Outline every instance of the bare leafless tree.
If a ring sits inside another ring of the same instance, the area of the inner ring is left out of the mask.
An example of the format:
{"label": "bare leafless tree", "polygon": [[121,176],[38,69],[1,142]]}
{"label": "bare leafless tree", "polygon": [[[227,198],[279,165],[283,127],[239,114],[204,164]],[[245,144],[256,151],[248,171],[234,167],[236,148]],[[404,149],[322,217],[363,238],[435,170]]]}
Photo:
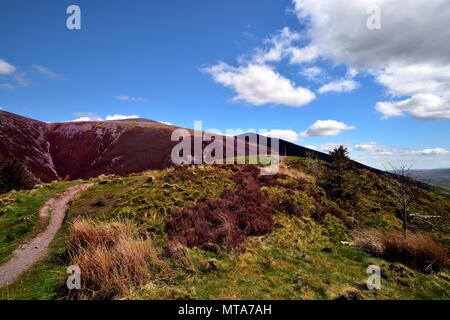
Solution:
{"label": "bare leafless tree", "polygon": [[306,152],[305,156],[307,171],[308,169],[308,173],[315,177],[317,180],[320,176],[320,163],[317,155],[312,152]]}
{"label": "bare leafless tree", "polygon": [[407,237],[407,233],[408,229],[409,221],[411,214],[412,207],[415,201],[418,192],[416,184],[414,180],[411,176],[411,165],[403,164],[396,166],[389,164],[391,168],[390,172],[393,174],[390,185],[390,188],[394,196],[395,202],[397,208],[400,212],[403,223],[403,233],[405,238]]}

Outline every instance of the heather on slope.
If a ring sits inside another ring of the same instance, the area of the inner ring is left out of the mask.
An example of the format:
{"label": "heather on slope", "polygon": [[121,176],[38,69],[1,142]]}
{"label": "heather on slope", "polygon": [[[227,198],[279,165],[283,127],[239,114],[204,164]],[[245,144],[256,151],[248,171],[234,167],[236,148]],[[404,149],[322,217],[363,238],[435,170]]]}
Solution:
{"label": "heather on slope", "polygon": [[[351,188],[352,196],[337,198],[326,180],[328,170],[334,170],[326,163],[320,161],[313,167],[307,158],[287,158],[282,171],[276,176],[259,176],[255,166],[185,166],[122,177],[116,176],[103,176],[91,180],[96,184],[72,203],[68,213],[67,223],[61,231],[47,260],[43,261],[9,289],[10,297],[77,298],[63,289],[66,277],[65,269],[71,262],[69,235],[74,233],[71,222],[81,218],[97,221],[92,225],[113,226],[118,222],[134,225],[130,240],[139,247],[148,244],[147,273],[139,271],[140,276],[108,288],[104,297],[140,299],[181,298],[203,299],[224,298],[247,299],[354,299],[447,299],[450,293],[450,280],[448,267],[425,272],[421,265],[404,259],[408,256],[378,254],[367,249],[354,240],[356,232],[374,230],[388,234],[402,231],[402,221],[396,209],[394,198],[388,187],[391,177],[356,168],[347,168],[345,186]],[[420,237],[432,237],[447,254],[449,247],[449,225],[450,199],[445,194],[423,188],[414,203],[415,212],[441,216],[440,224],[430,224],[419,220],[411,221],[409,232]],[[368,265],[379,265],[382,271],[382,290],[370,291],[366,286]],[[99,294],[81,296],[85,298],[101,297],[101,289],[91,279],[85,286]],[[128,274],[127,264],[116,264],[115,274]],[[41,275],[43,269],[52,270],[52,281],[46,281]],[[102,253],[93,246],[89,252]],[[140,271],[143,260],[139,260]]]}

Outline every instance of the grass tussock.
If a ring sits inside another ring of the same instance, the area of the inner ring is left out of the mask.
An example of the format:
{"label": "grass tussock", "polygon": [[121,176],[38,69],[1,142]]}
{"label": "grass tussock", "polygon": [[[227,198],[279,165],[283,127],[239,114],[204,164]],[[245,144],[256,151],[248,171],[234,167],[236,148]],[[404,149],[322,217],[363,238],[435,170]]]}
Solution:
{"label": "grass tussock", "polygon": [[134,226],[128,221],[116,222],[101,222],[83,219],[75,221],[71,229],[69,239],[69,252],[71,264],[80,266],[81,273],[82,289],[76,292],[76,298],[90,297],[98,299],[103,299],[126,295],[130,289],[139,287],[156,278],[157,274],[169,272],[169,268],[157,255],[149,241],[136,237]]}
{"label": "grass tussock", "polygon": [[429,236],[420,233],[410,234],[405,238],[401,232],[395,232],[387,233],[372,229],[374,230],[362,230],[355,232],[355,244],[365,251],[373,255],[394,261],[398,261],[418,269],[424,272],[436,272],[445,267],[449,267],[448,253],[441,243]]}
{"label": "grass tussock", "polygon": [[192,260],[187,248],[184,245],[177,241],[170,241],[167,246],[165,252],[166,256],[169,257],[173,258],[181,267],[187,270],[192,271],[194,270],[194,268]]}
{"label": "grass tussock", "polygon": [[126,220],[122,221],[102,222],[85,219],[78,219],[73,223],[69,237],[69,252],[78,252],[82,249],[85,250],[94,248],[102,245],[108,248],[111,248],[116,245],[118,239],[132,237],[133,235],[134,227],[132,223]]}

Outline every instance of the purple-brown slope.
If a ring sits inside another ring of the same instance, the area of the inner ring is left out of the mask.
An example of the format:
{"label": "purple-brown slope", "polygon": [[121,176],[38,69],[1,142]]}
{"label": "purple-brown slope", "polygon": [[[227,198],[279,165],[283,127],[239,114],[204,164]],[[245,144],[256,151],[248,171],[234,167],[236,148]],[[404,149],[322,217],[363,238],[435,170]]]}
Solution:
{"label": "purple-brown slope", "polygon": [[44,182],[51,181],[59,178],[66,179],[88,178],[104,174],[127,174],[152,169],[166,168],[169,164],[171,149],[176,142],[172,142],[170,138],[175,127],[152,121],[135,120],[121,121],[87,122],[46,123],[5,112],[0,110],[0,164],[14,157],[24,163],[36,178]]}
{"label": "purple-brown slope", "polygon": [[[37,121],[0,110],[0,165],[10,159],[16,159],[22,162],[37,179],[43,182],[47,182],[58,179],[68,179],[89,178],[104,174],[112,174],[125,175],[153,169],[162,169],[172,165],[171,158],[172,149],[179,142],[171,141],[171,136],[176,127],[149,120],[139,119],[110,121],[48,123]],[[283,155],[304,157],[308,153],[315,154],[319,159],[329,161],[328,155],[280,140],[279,141],[279,152]],[[248,142],[244,135],[232,138],[234,142],[234,156],[239,149],[238,145],[245,145],[247,155],[255,151],[261,142],[258,137],[248,133]],[[224,141],[223,157],[230,157],[230,153],[226,153],[228,145],[225,141],[230,138],[222,137]],[[357,167],[374,170],[361,164],[356,163]],[[268,139],[268,146],[272,145],[272,139]],[[192,154],[195,150],[192,142],[191,149]],[[203,142],[203,150],[209,142]],[[187,131],[192,134],[192,130]]]}
{"label": "purple-brown slope", "polygon": [[59,178],[59,177],[54,165],[50,150],[50,144],[48,138],[48,126],[46,123],[34,120],[13,114],[4,111],[0,111],[0,164],[5,162],[13,158],[18,160],[25,164],[32,174],[41,181],[51,181]]}

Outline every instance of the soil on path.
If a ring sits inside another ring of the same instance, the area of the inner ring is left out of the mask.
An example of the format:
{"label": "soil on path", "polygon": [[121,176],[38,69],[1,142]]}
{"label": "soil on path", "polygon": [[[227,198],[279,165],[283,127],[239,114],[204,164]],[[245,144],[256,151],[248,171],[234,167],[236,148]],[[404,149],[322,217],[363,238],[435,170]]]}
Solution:
{"label": "soil on path", "polygon": [[50,220],[46,229],[35,237],[20,245],[14,252],[10,260],[0,267],[0,287],[6,286],[11,284],[21,275],[44,256],[47,252],[49,245],[60,228],[62,224],[70,202],[78,193],[92,186],[92,184],[82,184],[70,188],[47,201],[40,210],[39,215],[40,222],[45,221],[50,217]]}

